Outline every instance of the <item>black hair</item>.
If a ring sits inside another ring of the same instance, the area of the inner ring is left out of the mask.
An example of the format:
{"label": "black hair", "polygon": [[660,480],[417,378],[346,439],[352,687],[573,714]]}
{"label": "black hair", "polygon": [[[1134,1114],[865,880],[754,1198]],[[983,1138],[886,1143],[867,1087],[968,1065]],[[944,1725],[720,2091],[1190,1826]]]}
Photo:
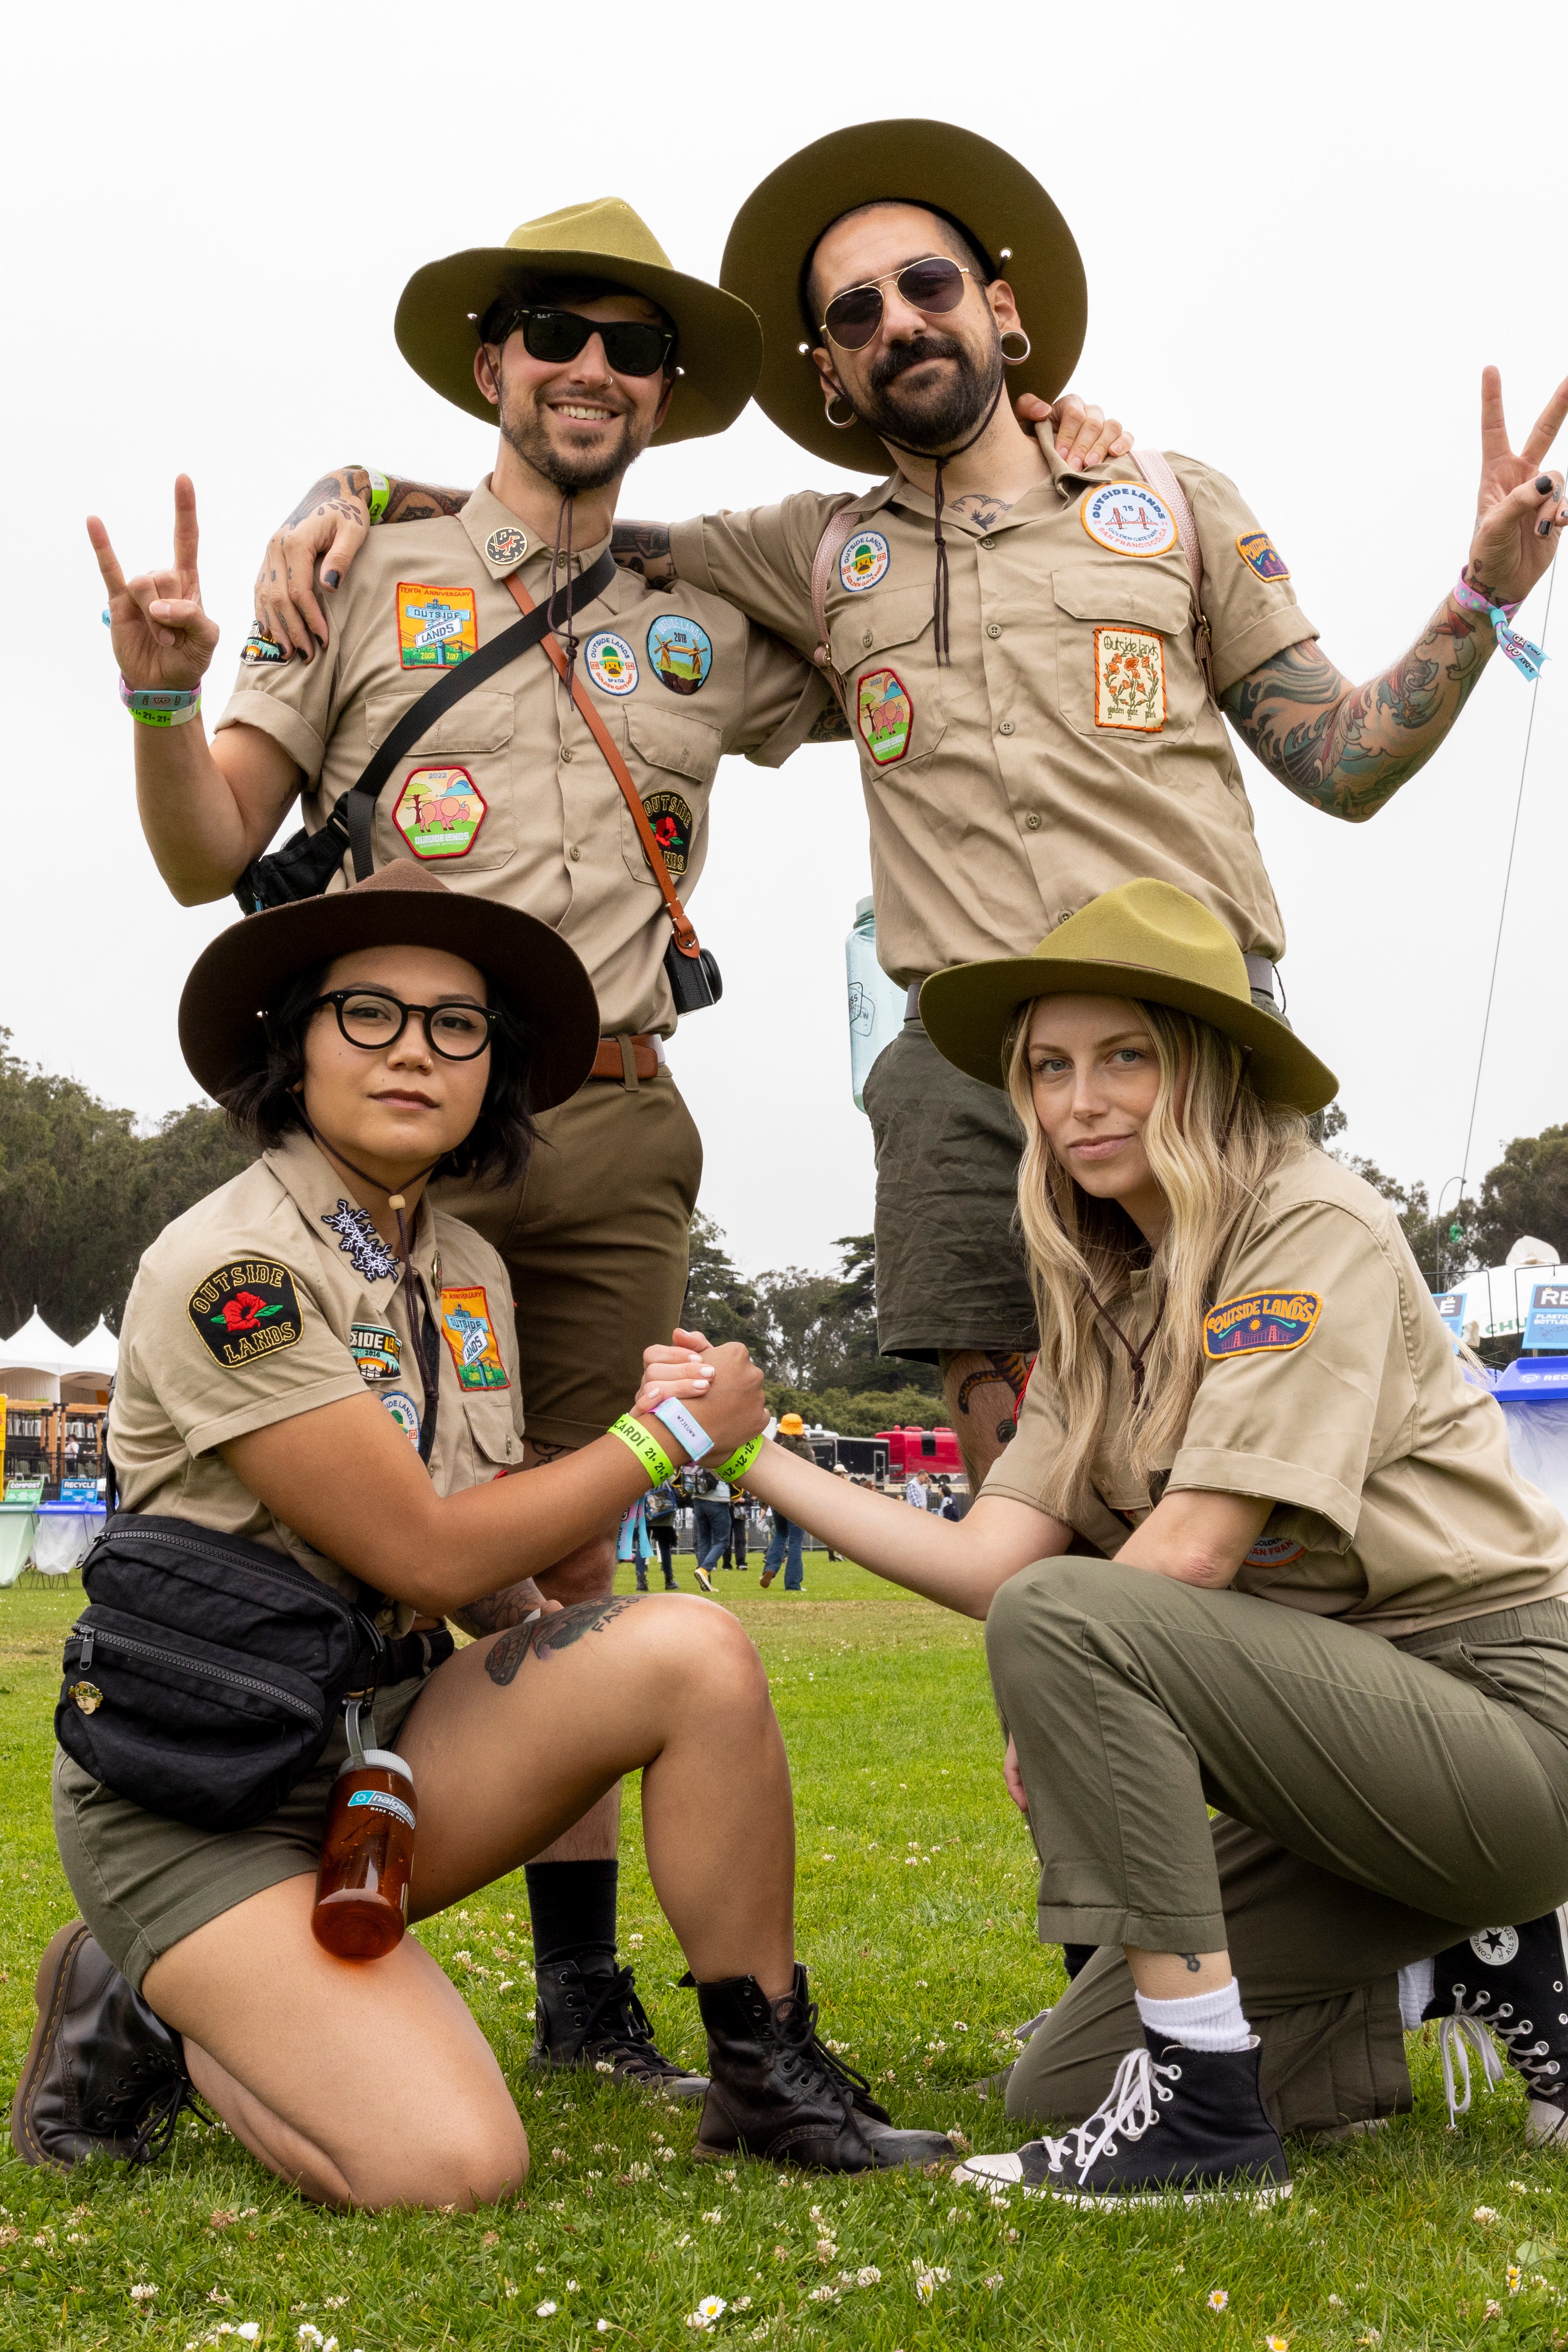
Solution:
{"label": "black hair", "polygon": [[967,265],[982,289],[994,281],[1000,273],[975,236],[959,218],[924,198],[889,194],[850,208],[826,226],[809,247],[799,273],[797,294],[802,318],[815,345],[822,326],[811,299],[811,278],[816,255],[824,237],[843,220],[886,205],[901,205],[927,213],[943,225],[959,249],[955,257]]}
{"label": "black hair", "polygon": [[663,372],[667,378],[674,375],[679,336],[675,320],[647,295],[610,279],[586,276],[530,276],[511,280],[504,290],[494,298],[477,322],[480,345],[502,345],[513,329],[520,310],[537,305],[565,307],[614,296],[629,295],[654,304],[658,324],[675,338],[666,356]]}
{"label": "black hair", "polygon": [[[297,974],[265,1017],[266,1059],[226,1089],[221,1098],[229,1124],[246,1141],[261,1150],[274,1148],[295,1130],[308,1132],[298,1089],[305,1075],[305,1039],[321,998],[331,961],[327,959]],[[480,1111],[468,1137],[441,1158],[432,1174],[490,1181],[502,1187],[518,1182],[527,1171],[537,1131],[530,1106],[531,1062],[528,1034],[490,983],[487,1000],[501,1013],[491,1034],[489,1077]]]}

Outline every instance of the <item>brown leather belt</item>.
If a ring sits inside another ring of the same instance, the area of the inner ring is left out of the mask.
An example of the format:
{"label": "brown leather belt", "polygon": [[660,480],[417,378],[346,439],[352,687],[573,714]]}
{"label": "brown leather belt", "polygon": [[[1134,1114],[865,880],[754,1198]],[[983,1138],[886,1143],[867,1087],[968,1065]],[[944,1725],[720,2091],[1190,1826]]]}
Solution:
{"label": "brown leather belt", "polygon": [[601,1038],[590,1076],[595,1079],[617,1080],[628,1086],[657,1076],[660,1065],[654,1039],[650,1034]]}

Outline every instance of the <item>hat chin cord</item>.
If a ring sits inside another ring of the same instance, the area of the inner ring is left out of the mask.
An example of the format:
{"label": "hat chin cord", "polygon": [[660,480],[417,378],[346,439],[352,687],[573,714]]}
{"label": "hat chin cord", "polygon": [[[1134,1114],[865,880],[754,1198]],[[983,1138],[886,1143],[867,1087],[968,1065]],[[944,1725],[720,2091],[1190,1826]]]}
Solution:
{"label": "hat chin cord", "polygon": [[[987,432],[1002,399],[1005,378],[998,381],[996,390],[976,431],[963,444],[938,456],[893,440],[873,425],[888,446],[934,466],[933,502],[936,564],[933,601],[933,635],[935,656],[939,666],[950,666],[950,575],[946,544],[942,528],[945,465],[969,451]],[[829,413],[829,422],[837,423]]]}
{"label": "hat chin cord", "polygon": [[399,1245],[405,1278],[412,1288],[415,1280],[411,1259],[411,1237],[407,1219],[406,1187],[428,1178],[439,1165],[445,1154],[405,1181],[404,1189],[395,1191],[346,1158],[338,1147],[329,1143],[312,1125],[301,1104],[297,1105],[302,1124],[320,1150],[364,1183],[384,1194],[396,1219]]}

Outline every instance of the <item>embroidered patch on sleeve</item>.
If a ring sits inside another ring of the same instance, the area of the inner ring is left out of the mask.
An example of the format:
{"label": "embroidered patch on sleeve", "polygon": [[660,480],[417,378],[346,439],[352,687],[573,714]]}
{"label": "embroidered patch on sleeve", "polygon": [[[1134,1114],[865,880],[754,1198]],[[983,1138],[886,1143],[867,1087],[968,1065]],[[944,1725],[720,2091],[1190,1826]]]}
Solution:
{"label": "embroidered patch on sleeve", "polygon": [[1256,1352],[1293,1350],[1304,1344],[1312,1333],[1321,1310],[1321,1298],[1315,1293],[1254,1292],[1221,1304],[1209,1312],[1205,1320],[1205,1356],[1215,1360]]}
{"label": "embroidered patch on sleeve", "polygon": [[466,1390],[500,1390],[510,1384],[493,1329],[484,1287],[478,1286],[444,1286],[441,1295],[441,1328],[455,1363],[460,1386]]}
{"label": "embroidered patch on sleeve", "polygon": [[1260,579],[1267,581],[1288,581],[1291,576],[1289,568],[1268,535],[1261,530],[1238,535],[1236,544],[1242,558]]}
{"label": "embroidered patch on sleeve", "polygon": [[258,622],[252,625],[241,653],[242,665],[252,667],[283,663],[286,657],[275,640]]}
{"label": "embroidered patch on sleeve", "polygon": [[404,669],[455,666],[478,650],[477,606],[474,590],[401,583],[396,586],[396,610],[400,661]]}
{"label": "embroidered patch on sleeve", "polygon": [[1101,625],[1095,630],[1096,723],[1100,728],[1147,732],[1162,732],[1166,716],[1163,640],[1157,633]]}
{"label": "embroidered patch on sleeve", "polygon": [[453,766],[416,769],[407,777],[393,810],[394,824],[419,859],[460,857],[468,854],[484,824],[488,804],[466,769]]}
{"label": "embroidered patch on sleeve", "polygon": [[397,1334],[387,1326],[370,1322],[357,1322],[351,1327],[350,1348],[363,1378],[370,1384],[398,1377],[401,1368],[401,1350]]}
{"label": "embroidered patch on sleeve", "polygon": [[874,762],[879,767],[898,762],[908,754],[912,736],[913,709],[912,699],[892,669],[879,669],[861,676],[857,691],[858,727]]}
{"label": "embroidered patch on sleeve", "polygon": [[191,1295],[186,1305],[190,1320],[214,1360],[226,1370],[238,1370],[263,1358],[294,1346],[302,1335],[302,1318],[294,1279],[288,1267],[268,1260],[243,1259],[216,1268]]}

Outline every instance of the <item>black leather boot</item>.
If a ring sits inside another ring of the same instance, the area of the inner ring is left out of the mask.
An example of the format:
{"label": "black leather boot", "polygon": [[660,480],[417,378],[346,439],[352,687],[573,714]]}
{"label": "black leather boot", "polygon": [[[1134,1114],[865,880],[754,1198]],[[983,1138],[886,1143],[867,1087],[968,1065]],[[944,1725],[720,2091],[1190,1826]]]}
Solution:
{"label": "black leather boot", "polygon": [[684,2100],[700,2100],[709,2088],[708,2078],[679,2067],[657,2051],[648,2019],[637,1994],[631,1968],[617,1969],[612,1954],[540,1964],[536,1971],[536,2040],[529,2063],[533,2070],[579,2069],[596,2072],[619,2084]]}
{"label": "black leather boot", "polygon": [[827,2051],[816,2033],[817,2007],[807,2000],[806,1970],[797,1963],[792,1995],[771,2002],[754,1978],[738,1978],[696,1986],[707,2035],[711,2075],[693,2154],[700,2160],[720,2161],[740,2154],[830,2171],[849,2173],[951,2161],[953,2148],[942,2133],[896,2130],[865,2081]]}
{"label": "black leather boot", "polygon": [[38,2018],[12,2108],[12,2138],[16,2153],[28,2165],[69,2168],[89,2156],[101,2154],[139,2163],[149,2162],[169,2145],[181,2110],[195,2104],[180,2037],[160,2020],[108,1958],[83,1922],[76,1920],[57,1933],[43,1956],[35,1982]]}

